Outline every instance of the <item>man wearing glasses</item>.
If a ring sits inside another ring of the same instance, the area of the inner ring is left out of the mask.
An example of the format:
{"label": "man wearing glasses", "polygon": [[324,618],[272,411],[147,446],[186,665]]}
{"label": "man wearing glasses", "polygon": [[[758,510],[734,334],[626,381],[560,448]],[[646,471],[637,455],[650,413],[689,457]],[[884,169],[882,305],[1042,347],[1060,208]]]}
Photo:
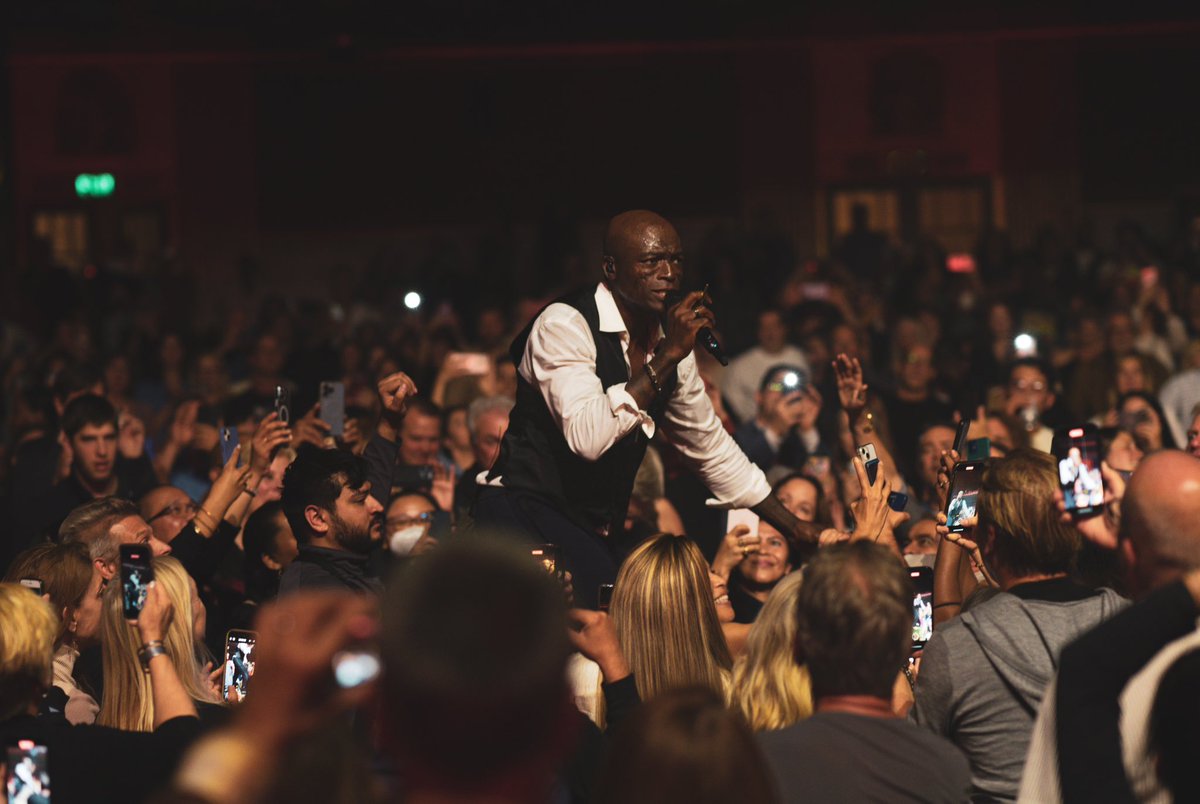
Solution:
{"label": "man wearing glasses", "polygon": [[1006,396],[1005,409],[1007,413],[1021,421],[1030,435],[1030,443],[1033,448],[1046,452],[1052,451],[1053,431],[1043,423],[1043,417],[1055,403],[1049,369],[1037,358],[1023,358],[1014,362],[1010,368]]}

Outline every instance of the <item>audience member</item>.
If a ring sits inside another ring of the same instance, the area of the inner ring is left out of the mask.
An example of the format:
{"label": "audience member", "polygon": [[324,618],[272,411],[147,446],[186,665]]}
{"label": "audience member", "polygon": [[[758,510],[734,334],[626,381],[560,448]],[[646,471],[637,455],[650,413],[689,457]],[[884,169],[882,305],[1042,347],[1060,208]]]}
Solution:
{"label": "audience member", "polygon": [[830,447],[822,444],[821,435],[817,428],[817,420],[821,407],[821,396],[809,382],[807,372],[796,366],[778,365],[768,369],[763,376],[757,393],[755,414],[744,422],[734,434],[734,439],[749,459],[765,471],[778,464],[795,469],[802,467],[809,456],[826,453]]}
{"label": "audience member", "polygon": [[740,423],[744,423],[753,420],[760,405],[758,399],[764,377],[772,365],[789,365],[797,368],[806,376],[810,376],[808,359],[802,350],[788,343],[787,325],[781,310],[769,308],[758,312],[757,344],[734,359],[725,370],[722,378],[721,393],[729,409]]}
{"label": "audience member", "polygon": [[757,735],[783,802],[826,801],[851,802],[892,801],[962,802],[969,793],[969,773],[966,761],[952,744],[894,715],[891,694],[898,670],[909,656],[912,625],[911,588],[903,567],[887,549],[862,540],[821,549],[806,567],[797,602],[797,634],[794,659],[808,668],[815,710],[813,716],[780,730],[762,731]]}
{"label": "audience member", "polygon": [[802,579],[801,573],[795,573],[782,580],[767,601],[750,631],[745,654],[735,662],[731,691],[731,705],[741,712],[750,728],[756,731],[782,729],[811,716],[813,711],[811,684],[807,669],[795,660],[796,620],[797,603]]}

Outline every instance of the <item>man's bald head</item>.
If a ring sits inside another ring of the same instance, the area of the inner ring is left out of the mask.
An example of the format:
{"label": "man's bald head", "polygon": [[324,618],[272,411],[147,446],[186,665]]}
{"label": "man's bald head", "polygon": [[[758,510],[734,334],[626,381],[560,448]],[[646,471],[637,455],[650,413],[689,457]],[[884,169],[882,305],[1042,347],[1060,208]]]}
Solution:
{"label": "man's bald head", "polygon": [[658,214],[645,210],[634,210],[619,214],[610,221],[604,237],[603,275],[605,283],[614,294],[628,325],[630,316],[660,316],[665,309],[666,294],[680,287],[684,259],[680,238],[674,227]]}
{"label": "man's bald head", "polygon": [[1139,596],[1175,580],[1190,569],[1200,568],[1200,460],[1179,450],[1163,450],[1143,460],[1132,477],[1122,501],[1121,535],[1130,567],[1133,592]]}
{"label": "man's bald head", "polygon": [[603,244],[603,254],[605,258],[621,259],[634,254],[640,250],[643,244],[644,235],[647,229],[659,229],[672,235],[677,242],[678,235],[672,224],[660,215],[648,210],[630,210],[617,215],[610,220],[605,232]]}

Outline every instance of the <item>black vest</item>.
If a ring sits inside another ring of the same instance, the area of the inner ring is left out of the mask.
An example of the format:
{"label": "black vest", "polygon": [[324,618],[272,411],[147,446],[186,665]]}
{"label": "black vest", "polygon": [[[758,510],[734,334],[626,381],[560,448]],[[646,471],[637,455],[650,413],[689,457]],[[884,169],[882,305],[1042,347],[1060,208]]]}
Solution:
{"label": "black vest", "polygon": [[[501,477],[505,488],[534,494],[546,498],[589,532],[605,533],[622,529],[635,477],[649,442],[640,425],[611,446],[598,460],[589,461],[572,452],[538,388],[525,380],[518,371],[516,403],[495,464],[488,477]],[[579,310],[587,323],[597,350],[596,373],[604,389],[630,381],[619,333],[600,332],[594,285],[555,300]],[[664,416],[666,405],[678,382],[675,369],[661,379],[664,393],[646,410],[658,426]],[[509,354],[519,368],[533,324],[533,321],[512,342]]]}

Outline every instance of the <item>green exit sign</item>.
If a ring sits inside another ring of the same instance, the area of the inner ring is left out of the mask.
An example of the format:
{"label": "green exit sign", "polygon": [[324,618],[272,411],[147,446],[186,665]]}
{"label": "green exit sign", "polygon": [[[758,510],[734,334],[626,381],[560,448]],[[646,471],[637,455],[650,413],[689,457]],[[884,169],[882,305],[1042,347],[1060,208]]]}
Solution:
{"label": "green exit sign", "polygon": [[91,174],[78,174],[75,179],[75,190],[78,197],[85,198],[106,197],[111,195],[115,188],[115,178],[111,173]]}

